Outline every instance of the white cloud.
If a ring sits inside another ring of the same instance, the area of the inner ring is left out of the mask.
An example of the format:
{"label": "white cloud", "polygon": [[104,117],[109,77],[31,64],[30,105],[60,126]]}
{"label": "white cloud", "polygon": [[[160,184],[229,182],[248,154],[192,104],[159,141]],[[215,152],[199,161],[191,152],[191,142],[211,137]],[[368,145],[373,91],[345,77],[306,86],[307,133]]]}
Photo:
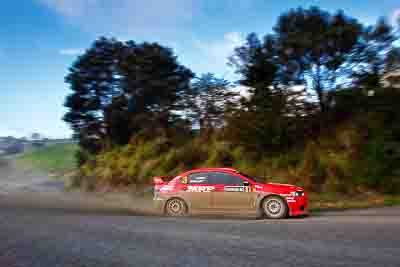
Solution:
{"label": "white cloud", "polygon": [[391,18],[391,22],[392,24],[397,26],[400,25],[400,8],[399,8],[395,10],[394,11],[392,14]]}
{"label": "white cloud", "polygon": [[226,43],[227,45],[236,46],[242,44],[244,40],[243,36],[238,32],[229,32],[224,35],[225,44]]}
{"label": "white cloud", "polygon": [[224,34],[222,39],[209,42],[197,40],[194,44],[199,51],[208,61],[203,63],[207,65],[203,67],[208,69],[212,72],[221,72],[221,70],[225,70],[224,73],[225,76],[229,76],[233,75],[233,71],[227,67],[228,59],[232,54],[235,48],[239,46],[245,42],[244,38],[242,34],[238,32],[228,32]]}
{"label": "white cloud", "polygon": [[54,9],[59,13],[66,16],[71,17],[76,17],[85,15],[87,13],[98,4],[99,1],[95,0],[38,0],[43,3],[49,7]]}
{"label": "white cloud", "polygon": [[166,1],[162,0],[115,0],[111,1],[95,0],[36,0],[63,16],[70,22],[78,25],[84,29],[97,35],[112,35],[116,36],[125,35],[136,35],[140,34],[157,35],[161,33],[169,33],[176,30],[181,27],[185,27],[188,22],[190,22],[194,11],[194,4],[195,0],[170,0]]}
{"label": "white cloud", "polygon": [[84,49],[61,49],[59,52],[60,55],[69,56],[76,56],[80,55],[84,53]]}

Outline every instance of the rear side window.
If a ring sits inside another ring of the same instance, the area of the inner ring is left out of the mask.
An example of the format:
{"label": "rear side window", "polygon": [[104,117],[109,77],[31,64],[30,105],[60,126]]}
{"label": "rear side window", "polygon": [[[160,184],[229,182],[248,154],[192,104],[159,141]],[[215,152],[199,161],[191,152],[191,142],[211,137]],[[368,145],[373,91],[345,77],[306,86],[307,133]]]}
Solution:
{"label": "rear side window", "polygon": [[238,176],[232,174],[221,172],[215,172],[213,173],[212,174],[213,177],[212,182],[215,184],[238,185],[243,185],[243,179]]}
{"label": "rear side window", "polygon": [[211,183],[210,178],[210,173],[204,172],[200,172],[198,173],[194,173],[189,175],[189,184],[209,184]]}

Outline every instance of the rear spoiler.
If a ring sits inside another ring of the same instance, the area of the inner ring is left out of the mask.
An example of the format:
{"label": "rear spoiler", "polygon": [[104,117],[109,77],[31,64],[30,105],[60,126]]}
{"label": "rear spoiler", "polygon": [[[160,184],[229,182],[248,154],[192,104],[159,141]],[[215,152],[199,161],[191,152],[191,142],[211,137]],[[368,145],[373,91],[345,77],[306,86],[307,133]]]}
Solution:
{"label": "rear spoiler", "polygon": [[169,176],[155,176],[157,177],[153,177],[154,191],[155,193],[160,191],[160,188],[165,185],[168,184],[169,181],[173,179],[173,177]]}

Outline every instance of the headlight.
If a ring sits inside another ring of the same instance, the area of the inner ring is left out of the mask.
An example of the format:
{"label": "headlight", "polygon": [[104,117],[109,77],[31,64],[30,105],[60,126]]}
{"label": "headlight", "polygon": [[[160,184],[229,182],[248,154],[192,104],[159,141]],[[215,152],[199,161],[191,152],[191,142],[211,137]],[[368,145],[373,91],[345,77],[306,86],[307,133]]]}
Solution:
{"label": "headlight", "polygon": [[294,191],[296,192],[291,192],[291,195],[295,197],[300,197],[304,195],[304,192],[302,191]]}

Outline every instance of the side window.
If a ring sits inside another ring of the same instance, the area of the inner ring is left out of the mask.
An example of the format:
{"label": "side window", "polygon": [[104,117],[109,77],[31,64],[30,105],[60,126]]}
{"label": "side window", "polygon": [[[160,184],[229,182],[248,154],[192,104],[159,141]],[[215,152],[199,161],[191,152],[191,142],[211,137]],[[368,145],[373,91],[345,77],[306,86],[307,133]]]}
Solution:
{"label": "side window", "polygon": [[194,173],[189,175],[189,184],[210,184],[210,173],[207,173],[203,172],[201,173]]}
{"label": "side window", "polygon": [[213,182],[217,184],[236,185],[243,185],[243,179],[238,176],[232,174],[221,172],[217,172],[213,173]]}

